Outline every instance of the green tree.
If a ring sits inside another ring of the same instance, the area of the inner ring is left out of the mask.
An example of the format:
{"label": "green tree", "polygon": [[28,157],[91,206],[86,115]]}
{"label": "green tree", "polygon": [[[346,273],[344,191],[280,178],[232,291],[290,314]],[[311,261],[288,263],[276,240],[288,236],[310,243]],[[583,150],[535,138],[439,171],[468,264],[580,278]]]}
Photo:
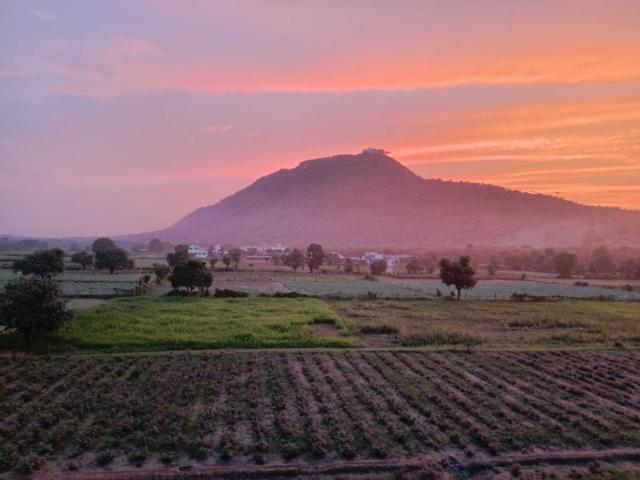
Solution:
{"label": "green tree", "polygon": [[72,262],[76,263],[82,266],[82,269],[85,270],[88,266],[92,266],[94,258],[93,254],[85,251],[81,251],[83,252],[78,252],[74,254],[71,258]]}
{"label": "green tree", "polygon": [[214,270],[215,268],[215,266],[218,260],[218,258],[214,256],[215,257],[210,258],[209,261],[210,266],[211,270]]}
{"label": "green tree", "polygon": [[233,269],[237,271],[239,264],[241,256],[241,251],[238,249],[233,249],[229,252],[229,256],[233,265]]}
{"label": "green tree", "polygon": [[499,263],[497,257],[493,256],[491,256],[489,260],[488,268],[488,272],[490,276],[495,276],[499,268]]}
{"label": "green tree", "polygon": [[305,259],[303,254],[300,250],[296,248],[285,256],[284,263],[286,266],[292,268],[296,273],[299,268],[303,268],[305,263]]}
{"label": "green tree", "polygon": [[419,273],[422,269],[422,267],[420,263],[417,259],[413,258],[407,265],[406,268],[408,273],[411,274],[415,274]]}
{"label": "green tree", "polygon": [[164,280],[172,272],[169,266],[165,264],[154,263],[152,266],[156,279],[155,277],[156,284],[160,285]]}
{"label": "green tree", "polygon": [[382,259],[375,259],[377,260],[373,260],[370,264],[370,269],[371,275],[378,276],[376,275],[381,275],[387,271],[387,267],[388,265],[386,260]]}
{"label": "green tree", "polygon": [[148,244],[146,249],[148,252],[155,253],[160,253],[169,249],[167,247],[171,248],[170,247],[170,245],[165,242],[164,242],[159,239],[155,238],[151,240],[150,240]]}
{"label": "green tree", "polygon": [[222,260],[223,264],[224,264],[226,269],[229,269],[232,262],[231,256],[225,255]]}
{"label": "green tree", "polygon": [[571,278],[572,274],[575,269],[577,265],[577,255],[567,252],[562,252],[554,256],[553,265],[554,263],[554,269],[558,274],[560,278]]}
{"label": "green tree", "polygon": [[174,252],[168,253],[166,257],[167,261],[170,266],[174,267],[178,264],[183,263],[189,260],[190,258],[188,251],[188,246],[183,244],[179,244],[174,247]]}
{"label": "green tree", "polygon": [[212,285],[213,279],[211,272],[207,270],[205,263],[197,260],[189,260],[175,266],[172,274],[170,277],[170,281],[173,288],[178,290],[184,286],[189,294],[197,287],[203,296],[208,289]]}
{"label": "green tree", "polygon": [[629,258],[620,263],[620,272],[625,279],[635,280],[640,278],[640,258],[637,259]]}
{"label": "green tree", "polygon": [[103,251],[109,250],[117,248],[117,245],[110,238],[102,237],[95,240],[92,244],[91,248],[94,254],[98,255],[98,252]]}
{"label": "green tree", "polygon": [[66,303],[61,289],[51,277],[36,277],[19,278],[15,283],[6,284],[4,293],[0,298],[0,324],[9,329],[14,329],[23,336],[27,353],[32,351],[34,337],[44,332],[55,331],[65,321],[71,319],[72,313],[66,307]]}
{"label": "green tree", "polygon": [[39,251],[27,256],[20,260],[15,261],[12,269],[16,272],[20,272],[24,275],[34,275],[42,277],[52,277],[64,271],[64,251],[58,248]]}
{"label": "green tree", "polygon": [[605,247],[597,247],[592,253],[592,254],[589,266],[589,271],[594,274],[599,275],[605,274],[609,274],[613,272],[615,268],[613,261],[608,251]]}
{"label": "green tree", "polygon": [[343,268],[344,272],[349,274],[354,272],[354,267],[352,259],[348,258],[347,257],[344,261]]}
{"label": "green tree", "polygon": [[475,271],[471,264],[471,260],[469,256],[465,255],[460,257],[457,261],[452,261],[443,257],[439,262],[440,270],[440,277],[443,283],[448,286],[454,286],[457,291],[457,299],[459,300],[463,289],[473,288],[477,282],[475,278]]}
{"label": "green tree", "polygon": [[134,266],[133,261],[129,259],[128,253],[122,249],[117,247],[107,250],[101,250],[96,253],[95,266],[98,269],[108,269],[112,275],[116,270],[120,269],[133,268]]}
{"label": "green tree", "polygon": [[313,243],[308,246],[307,251],[306,258],[306,262],[311,273],[315,270],[316,271],[320,268],[324,260],[325,254],[321,245],[316,243]]}

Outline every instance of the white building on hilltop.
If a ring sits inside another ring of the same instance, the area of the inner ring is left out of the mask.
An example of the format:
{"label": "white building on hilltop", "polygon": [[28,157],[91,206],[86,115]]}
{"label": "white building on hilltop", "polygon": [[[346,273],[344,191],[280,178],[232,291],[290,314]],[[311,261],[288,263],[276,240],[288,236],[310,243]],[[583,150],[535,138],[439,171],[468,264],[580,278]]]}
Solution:
{"label": "white building on hilltop", "polygon": [[188,252],[191,257],[198,259],[207,259],[208,257],[208,249],[199,245],[195,244],[191,244],[188,248]]}

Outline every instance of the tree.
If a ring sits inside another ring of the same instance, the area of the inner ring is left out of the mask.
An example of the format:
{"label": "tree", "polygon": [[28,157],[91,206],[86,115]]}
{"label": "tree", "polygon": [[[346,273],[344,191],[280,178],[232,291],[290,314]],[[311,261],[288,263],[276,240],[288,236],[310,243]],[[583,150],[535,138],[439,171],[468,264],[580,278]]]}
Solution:
{"label": "tree", "polygon": [[82,252],[78,252],[74,254],[71,258],[72,262],[76,263],[82,266],[82,269],[85,270],[88,266],[92,266],[94,257],[91,253],[84,251]]}
{"label": "tree", "polygon": [[292,268],[296,273],[299,268],[304,268],[305,260],[304,256],[300,250],[296,248],[285,256],[284,263],[286,266]]}
{"label": "tree", "polygon": [[635,280],[640,279],[640,258],[637,259],[629,258],[620,263],[620,272],[625,279]]}
{"label": "tree", "polygon": [[186,288],[188,293],[192,293],[194,288],[198,288],[202,296],[208,289],[212,285],[213,279],[211,272],[207,270],[205,263],[197,260],[189,260],[175,266],[172,274],[170,277],[171,284],[173,288],[178,290],[182,287]]}
{"label": "tree", "polygon": [[312,243],[307,247],[306,261],[309,269],[311,273],[315,270],[317,271],[323,263],[325,255],[322,246],[316,243]]}
{"label": "tree", "polygon": [[463,289],[473,288],[477,282],[475,278],[475,270],[471,265],[471,260],[469,256],[465,255],[460,257],[457,261],[452,261],[443,257],[439,262],[440,270],[440,277],[443,283],[448,286],[454,286],[457,291],[457,299],[459,300]]}
{"label": "tree", "polygon": [[488,272],[490,276],[494,276],[497,272],[499,268],[499,263],[497,257],[493,256],[491,256],[489,260],[488,268]]}
{"label": "tree", "polygon": [[386,272],[387,268],[387,261],[383,259],[375,259],[377,260],[373,260],[370,264],[370,270],[372,276],[380,275]]}
{"label": "tree", "polygon": [[214,256],[214,257],[209,259],[209,262],[211,270],[214,270],[215,268],[215,266],[218,260],[218,258]]}
{"label": "tree", "polygon": [[233,269],[236,270],[238,269],[239,263],[241,256],[241,251],[238,249],[233,249],[229,252],[229,256],[233,265]]}
{"label": "tree", "polygon": [[174,267],[178,264],[183,263],[189,260],[190,258],[188,251],[188,245],[179,244],[174,247],[174,252],[168,253],[166,257],[167,261],[170,266]]}
{"label": "tree", "polygon": [[231,256],[225,255],[222,260],[224,264],[226,269],[229,269],[232,262]]}
{"label": "tree", "polygon": [[354,269],[354,267],[352,259],[348,258],[346,258],[344,262],[343,267],[345,273],[353,273]]}
{"label": "tree", "polygon": [[614,270],[614,263],[605,247],[599,247],[594,250],[592,254],[591,259],[589,266],[589,271],[594,274],[611,274]]}
{"label": "tree", "polygon": [[97,256],[98,252],[105,251],[117,248],[117,245],[111,239],[106,237],[102,237],[95,240],[93,243],[91,248],[93,252]]}
{"label": "tree", "polygon": [[14,272],[20,272],[24,275],[34,275],[42,277],[52,277],[64,271],[64,251],[58,248],[53,249],[38,251],[20,260],[15,261],[13,265]]}
{"label": "tree", "polygon": [[571,253],[566,252],[562,252],[554,256],[553,265],[554,263],[554,270],[558,273],[560,278],[571,278],[572,274],[575,269],[577,265],[577,259],[576,255]]}
{"label": "tree", "polygon": [[26,352],[32,352],[33,338],[41,333],[55,331],[65,321],[69,320],[73,314],[66,308],[66,303],[62,291],[58,285],[52,278],[35,276],[27,278],[19,278],[16,282],[6,285],[4,294],[0,298],[0,324],[10,329],[16,329],[24,338]]}
{"label": "tree", "polygon": [[130,260],[127,251],[117,247],[107,250],[101,250],[96,253],[95,266],[98,269],[108,269],[112,275],[117,269],[133,268],[134,264],[132,260]]}
{"label": "tree", "polygon": [[150,240],[147,246],[146,251],[153,253],[160,253],[169,250],[171,247],[170,243],[164,242],[157,238],[153,238],[155,239]]}
{"label": "tree", "polygon": [[152,267],[156,278],[156,284],[160,285],[163,281],[169,275],[171,271],[170,266],[163,264],[154,263]]}
{"label": "tree", "polygon": [[420,272],[422,268],[419,261],[418,260],[414,258],[407,264],[406,268],[408,273],[411,274],[416,274]]}

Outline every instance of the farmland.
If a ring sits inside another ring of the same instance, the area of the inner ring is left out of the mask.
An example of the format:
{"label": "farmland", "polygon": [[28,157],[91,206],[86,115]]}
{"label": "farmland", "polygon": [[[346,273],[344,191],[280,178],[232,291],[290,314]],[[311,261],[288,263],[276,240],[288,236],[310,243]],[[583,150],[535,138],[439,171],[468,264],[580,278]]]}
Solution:
{"label": "farmland", "polygon": [[[141,274],[132,273],[111,275],[107,273],[89,272],[81,272],[67,271],[55,278],[62,286],[65,296],[69,297],[84,298],[105,298],[130,295],[131,291],[142,276]],[[19,275],[7,270],[0,270],[0,288],[19,277]]]}
{"label": "farmland", "polygon": [[351,330],[359,333],[363,343],[375,346],[474,346],[478,348],[555,348],[599,346],[614,347],[628,346],[635,347],[640,346],[640,304],[633,302],[618,302],[583,300],[571,300],[536,302],[490,301],[467,301],[463,303],[439,299],[430,301],[388,300],[334,300],[330,303]]}
{"label": "farmland", "polygon": [[464,473],[467,464],[515,453],[552,454],[563,449],[603,449],[640,447],[640,358],[634,353],[508,353],[363,352],[297,353],[236,353],[158,356],[59,357],[55,359],[0,361],[4,387],[0,392],[0,405],[7,414],[0,421],[0,457],[2,470],[16,469],[25,473],[48,462],[49,472],[94,469],[112,464],[138,466],[165,464],[212,466],[329,460],[333,462],[363,459],[410,459],[422,454],[432,454],[434,458],[456,458],[458,473]]}
{"label": "farmland", "polygon": [[[590,298],[609,298],[617,300],[640,300],[640,292],[624,290],[619,281],[617,288],[601,286],[577,286],[572,283],[558,281],[554,283],[548,282],[493,280],[481,280],[474,288],[463,291],[461,298],[471,300],[501,300],[508,299],[514,294],[526,294],[530,296],[543,297]],[[393,279],[392,285],[414,290],[423,296],[437,296],[439,292],[444,295],[449,295],[453,287],[448,287],[438,280],[431,280]]]}
{"label": "farmland", "polygon": [[[115,299],[103,304],[77,312],[73,321],[47,342],[35,343],[38,351],[105,351],[114,352],[226,348],[289,347],[340,347],[355,346],[355,340],[343,334],[341,320],[324,301],[313,299],[279,299],[261,298],[239,299],[222,299],[171,297]],[[313,325],[329,327],[332,331],[330,336],[314,336]],[[8,344],[17,341],[6,334],[2,340]]]}

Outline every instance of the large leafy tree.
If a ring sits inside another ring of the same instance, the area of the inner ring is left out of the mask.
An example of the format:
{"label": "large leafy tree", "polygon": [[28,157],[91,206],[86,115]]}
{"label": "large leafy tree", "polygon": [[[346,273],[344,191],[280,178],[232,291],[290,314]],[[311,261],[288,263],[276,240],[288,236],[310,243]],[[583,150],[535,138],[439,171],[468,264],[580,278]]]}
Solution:
{"label": "large leafy tree", "polygon": [[211,272],[206,267],[205,263],[197,260],[189,260],[175,266],[172,274],[169,279],[173,288],[178,290],[184,286],[190,294],[197,287],[203,296],[208,289],[212,285],[213,279]]}
{"label": "large leafy tree", "polygon": [[316,243],[313,243],[308,246],[306,256],[306,261],[310,272],[317,271],[323,263],[325,256],[324,250],[321,245]]}
{"label": "large leafy tree", "polygon": [[285,256],[284,263],[287,266],[292,268],[296,273],[299,268],[303,268],[305,263],[305,258],[303,254],[299,249],[296,248],[290,252]]}
{"label": "large leafy tree", "polygon": [[112,239],[106,237],[102,237],[95,240],[92,245],[91,249],[92,249],[93,253],[97,255],[101,251],[105,251],[117,248],[117,246]]}
{"label": "large leafy tree", "polygon": [[117,247],[107,250],[102,250],[96,253],[95,267],[99,269],[108,269],[112,275],[116,270],[120,269],[133,268],[134,264],[129,258],[128,253],[122,249]]}
{"label": "large leafy tree", "polygon": [[188,246],[183,244],[179,244],[174,247],[174,252],[167,253],[167,261],[170,266],[174,267],[181,263],[187,262],[190,258],[188,250]]}
{"label": "large leafy tree", "polygon": [[10,329],[15,329],[23,336],[27,353],[32,351],[34,337],[44,332],[49,332],[57,330],[63,322],[71,318],[72,312],[66,308],[66,302],[59,286],[52,278],[33,276],[26,278],[19,278],[16,282],[6,285],[4,294],[0,298],[0,324]]}
{"label": "large leafy tree", "polygon": [[571,278],[572,274],[575,269],[577,265],[577,255],[567,252],[562,252],[556,255],[555,254],[553,261],[554,269],[558,274],[560,278]]}
{"label": "large leafy tree", "polygon": [[20,260],[15,261],[12,269],[16,272],[20,272],[24,275],[34,275],[42,277],[52,277],[64,271],[64,251],[58,248],[39,251],[27,256]]}
{"label": "large leafy tree", "polygon": [[605,274],[609,274],[613,272],[615,268],[614,263],[608,251],[605,247],[598,247],[593,251],[590,262],[589,267],[589,271],[594,274],[599,275]]}
{"label": "large leafy tree", "polygon": [[371,276],[372,275],[377,276],[377,275],[381,275],[387,271],[387,267],[388,265],[386,260],[381,258],[374,260],[369,264]]}
{"label": "large leafy tree", "polygon": [[82,266],[83,270],[89,266],[93,265],[94,255],[88,252],[84,251],[82,252],[78,252],[74,254],[71,258],[72,262],[76,263]]}
{"label": "large leafy tree", "polygon": [[163,280],[172,272],[169,266],[165,264],[154,263],[152,266],[156,278],[155,280],[158,285],[162,284]]}
{"label": "large leafy tree", "polygon": [[477,282],[475,278],[475,270],[471,265],[471,261],[470,257],[465,255],[460,257],[456,262],[445,258],[441,259],[439,263],[440,269],[440,277],[443,283],[448,286],[454,286],[457,291],[457,299],[459,300],[463,289],[473,288]]}

